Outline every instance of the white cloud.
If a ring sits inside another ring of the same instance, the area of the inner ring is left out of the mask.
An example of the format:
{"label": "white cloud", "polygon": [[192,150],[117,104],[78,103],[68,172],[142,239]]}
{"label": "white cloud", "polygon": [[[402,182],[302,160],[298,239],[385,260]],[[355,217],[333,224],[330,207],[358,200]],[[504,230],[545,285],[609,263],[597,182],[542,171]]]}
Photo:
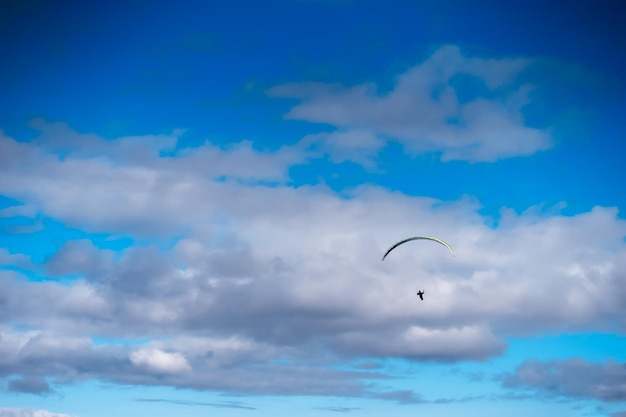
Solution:
{"label": "white cloud", "polygon": [[[70,225],[90,223],[97,229],[124,233],[131,231],[153,236],[164,233],[173,233],[193,221],[201,220],[206,217],[188,218],[184,213],[196,215],[203,211],[215,212],[217,202],[195,197],[211,193],[211,188],[220,186],[214,179],[225,179],[232,182],[285,182],[287,167],[304,158],[300,152],[287,147],[273,153],[255,152],[250,142],[242,142],[223,150],[208,143],[192,150],[180,150],[174,157],[159,157],[158,151],[163,149],[160,138],[152,136],[124,138],[108,141],[92,135],[85,141],[79,140],[83,137],[63,124],[53,124],[55,135],[51,146],[48,141],[21,143],[5,135],[0,136],[0,148],[10,160],[0,166],[0,193],[31,202],[47,214],[65,221]],[[78,148],[57,149],[55,142],[63,142],[59,135]],[[172,219],[179,218],[179,222],[160,222],[160,216],[168,212]],[[141,151],[129,151],[128,140]],[[44,124],[40,127],[45,130],[48,125]]]}
{"label": "white cloud", "polygon": [[183,355],[177,352],[167,352],[157,349],[141,349],[130,353],[130,359],[134,366],[140,367],[152,372],[157,373],[178,374],[191,371],[191,367]]}
{"label": "white cloud", "polygon": [[0,407],[0,417],[72,417],[67,414],[56,413],[45,410],[40,409],[24,408],[14,408]]}
{"label": "white cloud", "polygon": [[[379,92],[376,84],[371,83],[349,87],[333,84],[311,83],[293,83],[276,86],[268,90],[269,96],[299,99],[301,102],[290,110],[286,118],[333,125],[339,130],[326,135],[317,135],[322,148],[330,152],[335,160],[344,160],[350,158],[360,163],[374,157],[387,140],[399,141],[409,153],[440,152],[442,160],[493,161],[505,158],[529,155],[552,146],[549,133],[526,125],[521,110],[529,101],[528,93],[533,87],[515,81],[518,74],[530,64],[530,60],[518,58],[488,59],[464,57],[457,46],[443,46],[424,62],[399,75],[392,90],[386,93]],[[460,76],[469,76],[476,84],[471,99],[459,98],[463,91],[455,84]],[[367,146],[353,140],[356,136],[367,138]],[[313,137],[307,137],[303,144],[309,145]],[[356,151],[355,156],[349,156],[348,149]]]}

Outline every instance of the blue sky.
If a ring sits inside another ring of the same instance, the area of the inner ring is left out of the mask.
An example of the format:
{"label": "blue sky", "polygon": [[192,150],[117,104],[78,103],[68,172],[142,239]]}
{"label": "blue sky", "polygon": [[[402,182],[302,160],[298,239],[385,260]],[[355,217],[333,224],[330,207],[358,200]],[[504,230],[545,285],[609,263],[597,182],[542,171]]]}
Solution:
{"label": "blue sky", "polygon": [[[625,133],[622,117],[626,108],[623,7],[619,2],[457,1],[393,1],[345,0],[58,2],[35,0],[0,5],[3,66],[0,87],[0,416],[90,417],[151,415],[308,416],[345,414],[360,416],[393,415],[626,416],[626,307]],[[380,256],[396,240],[415,234],[438,236],[454,246],[457,258],[435,244],[412,241],[381,263]],[[426,291],[424,302],[414,297],[417,288]]]}

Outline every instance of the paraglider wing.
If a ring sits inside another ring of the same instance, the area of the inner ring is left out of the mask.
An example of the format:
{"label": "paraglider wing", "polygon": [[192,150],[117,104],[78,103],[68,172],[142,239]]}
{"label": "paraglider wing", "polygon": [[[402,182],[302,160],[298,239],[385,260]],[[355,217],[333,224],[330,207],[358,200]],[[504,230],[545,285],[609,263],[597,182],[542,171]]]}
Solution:
{"label": "paraglider wing", "polygon": [[429,240],[437,242],[448,248],[453,255],[456,256],[453,248],[448,244],[442,240],[434,237],[426,236],[414,236],[400,241],[391,246],[386,252],[380,261],[383,261],[390,252],[397,247],[407,242],[415,240]]}

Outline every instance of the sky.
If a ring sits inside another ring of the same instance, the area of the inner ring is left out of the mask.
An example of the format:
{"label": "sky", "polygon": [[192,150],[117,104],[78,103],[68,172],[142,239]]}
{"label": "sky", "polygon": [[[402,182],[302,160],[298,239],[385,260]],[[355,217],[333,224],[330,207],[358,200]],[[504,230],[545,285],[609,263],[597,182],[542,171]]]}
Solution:
{"label": "sky", "polygon": [[[1,1],[0,7],[0,417],[269,416],[515,416],[626,417],[626,75],[624,7],[621,1],[375,0],[91,1]],[[415,241],[398,247],[381,263],[381,257],[394,242],[413,235],[436,236],[454,246],[456,257],[435,242]]]}

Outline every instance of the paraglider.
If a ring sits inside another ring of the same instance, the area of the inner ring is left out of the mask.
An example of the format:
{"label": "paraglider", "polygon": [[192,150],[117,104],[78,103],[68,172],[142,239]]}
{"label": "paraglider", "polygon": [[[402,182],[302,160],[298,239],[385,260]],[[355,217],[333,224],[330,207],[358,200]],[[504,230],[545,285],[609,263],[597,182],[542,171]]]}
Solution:
{"label": "paraglider", "polygon": [[[386,258],[389,253],[397,247],[401,245],[410,241],[417,240],[430,240],[439,243],[449,249],[453,256],[456,256],[454,249],[448,244],[442,240],[434,237],[426,236],[415,236],[399,241],[394,244],[386,251],[381,260],[382,262]],[[421,290],[417,292],[417,296],[422,300],[424,299],[423,296],[425,292]]]}

